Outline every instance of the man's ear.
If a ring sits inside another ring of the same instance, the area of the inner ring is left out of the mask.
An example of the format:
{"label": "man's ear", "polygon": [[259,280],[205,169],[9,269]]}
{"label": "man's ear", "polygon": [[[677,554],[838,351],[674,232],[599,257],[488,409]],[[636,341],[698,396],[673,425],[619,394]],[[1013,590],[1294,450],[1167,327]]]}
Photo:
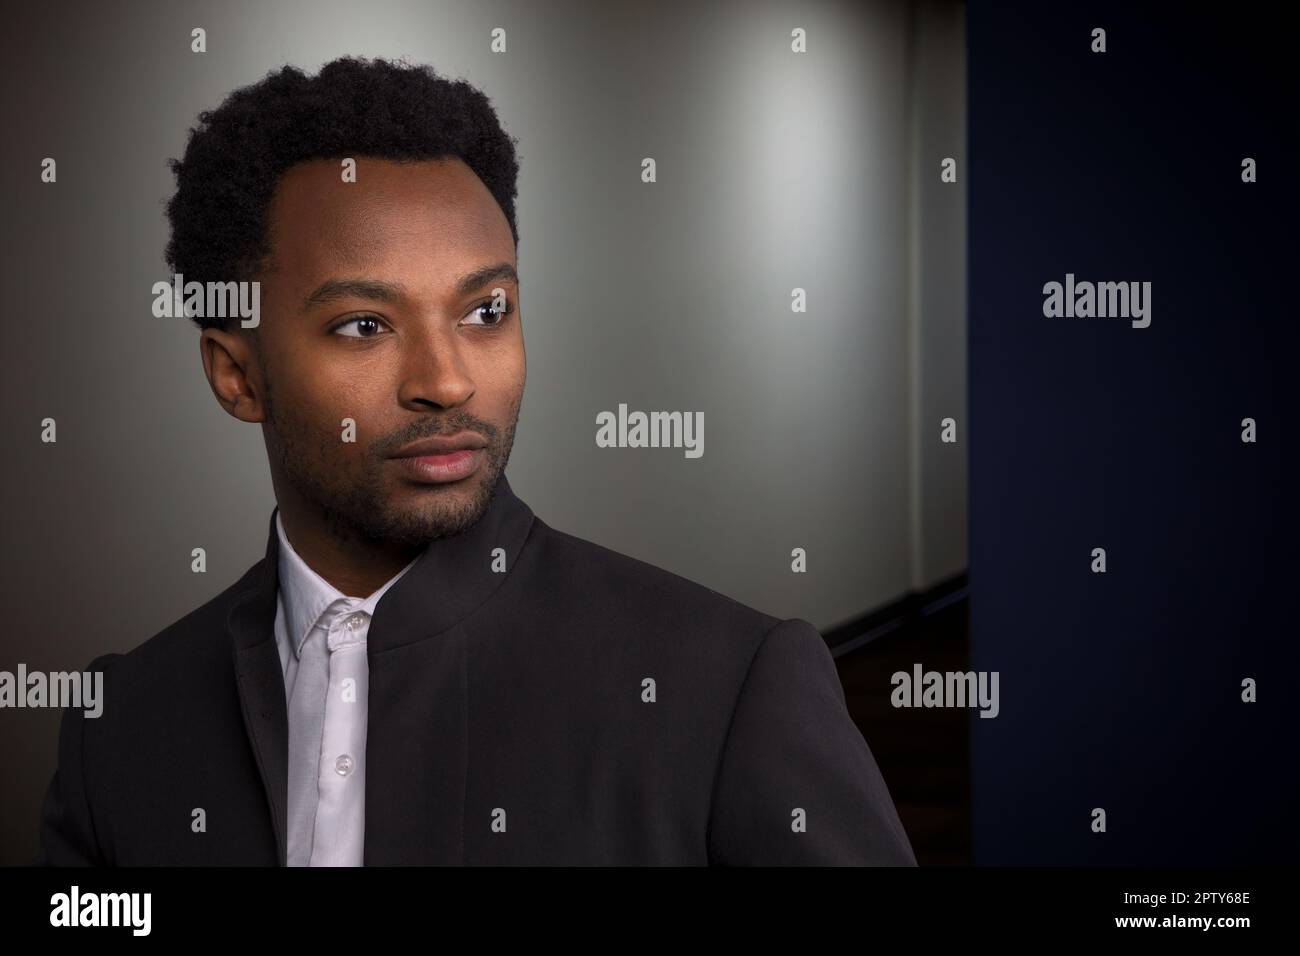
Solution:
{"label": "man's ear", "polygon": [[230,415],[244,422],[254,423],[263,422],[265,417],[261,399],[260,364],[254,351],[256,347],[250,336],[242,331],[230,332],[217,328],[205,328],[201,333],[199,344],[204,371],[214,394],[220,404]]}

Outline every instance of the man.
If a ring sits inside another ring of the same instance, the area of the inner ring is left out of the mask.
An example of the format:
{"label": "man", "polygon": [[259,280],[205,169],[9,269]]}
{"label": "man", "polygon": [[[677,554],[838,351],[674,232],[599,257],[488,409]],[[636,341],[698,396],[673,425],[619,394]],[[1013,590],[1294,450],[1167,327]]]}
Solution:
{"label": "man", "polygon": [[870,750],[848,715],[832,659],[821,637],[807,621],[775,619],[675,575],[550,528],[514,494],[505,476],[525,382],[514,207],[518,163],[484,94],[419,67],[343,58],[311,78],[287,67],[201,116],[176,171],[167,262],[189,282],[259,282],[260,321],[198,316],[203,367],[217,401],[236,419],[262,425],[276,500],[264,558],[230,589],[128,653],[103,655],[90,668],[105,671],[102,718],[67,712],[60,734],[59,765],[43,806],[40,862],[55,864],[915,864],[912,851]]}

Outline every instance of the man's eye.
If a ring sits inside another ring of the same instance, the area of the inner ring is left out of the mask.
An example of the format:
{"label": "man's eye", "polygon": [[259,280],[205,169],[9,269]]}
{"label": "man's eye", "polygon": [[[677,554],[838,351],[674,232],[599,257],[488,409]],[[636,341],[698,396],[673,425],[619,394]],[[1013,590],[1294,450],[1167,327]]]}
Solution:
{"label": "man's eye", "polygon": [[475,307],[470,314],[472,317],[483,313],[495,317],[493,321],[481,321],[479,322],[469,321],[468,324],[477,324],[490,327],[500,325],[504,322],[504,318],[513,311],[513,306],[508,300],[504,309],[500,310],[495,309],[490,303],[484,303]]}
{"label": "man's eye", "polygon": [[[376,316],[359,316],[346,321],[335,327],[332,331],[347,337],[366,338],[375,336],[382,328],[382,323]],[[358,327],[359,331],[355,333],[340,331],[354,325]],[[373,329],[373,332],[359,330],[361,329]]]}

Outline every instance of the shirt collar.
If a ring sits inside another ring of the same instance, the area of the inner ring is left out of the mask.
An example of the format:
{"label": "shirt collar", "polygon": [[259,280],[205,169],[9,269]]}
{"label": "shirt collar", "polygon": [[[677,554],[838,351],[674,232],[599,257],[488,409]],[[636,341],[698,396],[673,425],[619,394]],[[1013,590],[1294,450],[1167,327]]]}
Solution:
{"label": "shirt collar", "polygon": [[366,599],[350,597],[342,593],[309,567],[287,540],[277,507],[275,517],[276,532],[279,540],[278,569],[280,598],[283,604],[286,628],[294,656],[298,658],[302,646],[313,629],[326,615],[330,618],[342,613],[363,612],[372,616],[380,599],[419,559],[419,555]]}
{"label": "shirt collar", "polygon": [[[505,582],[541,573],[545,566],[544,543],[530,550],[526,546],[535,534],[557,535],[515,494],[503,472],[493,490],[487,511],[472,527],[456,535],[433,541],[375,607],[366,635],[368,653],[381,654],[442,635],[488,603]],[[253,668],[253,683],[240,687],[258,701],[283,702],[279,655],[275,652],[279,601],[279,540],[274,513],[268,517],[265,555],[230,588],[226,623],[238,664]]]}

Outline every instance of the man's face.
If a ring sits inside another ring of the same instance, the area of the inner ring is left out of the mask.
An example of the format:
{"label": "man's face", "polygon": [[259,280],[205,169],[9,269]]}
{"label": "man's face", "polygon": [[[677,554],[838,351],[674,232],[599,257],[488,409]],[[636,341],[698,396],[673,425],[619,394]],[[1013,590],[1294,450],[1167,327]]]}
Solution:
{"label": "man's face", "polygon": [[[510,454],[525,383],[525,365],[514,243],[507,220],[487,188],[465,164],[457,159],[403,163],[361,158],[355,183],[342,182],[339,161],[315,161],[295,166],[283,175],[269,208],[270,263],[262,278],[262,324],[254,331],[264,435],[278,496],[285,482],[305,505],[323,515],[334,536],[412,547],[467,529],[482,516]],[[485,447],[435,459],[397,457],[409,443],[433,437],[467,436]],[[355,422],[355,441],[345,441],[345,419]]]}

